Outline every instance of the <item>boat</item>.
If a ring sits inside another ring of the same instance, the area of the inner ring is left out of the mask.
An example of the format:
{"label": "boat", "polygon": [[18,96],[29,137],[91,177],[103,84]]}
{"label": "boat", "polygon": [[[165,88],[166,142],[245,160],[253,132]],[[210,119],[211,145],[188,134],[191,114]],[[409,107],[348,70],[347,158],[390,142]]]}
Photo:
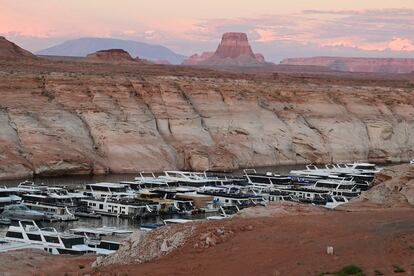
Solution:
{"label": "boat", "polygon": [[11,204],[15,204],[21,202],[22,198],[21,197],[16,195],[14,190],[6,187],[0,187],[0,210],[1,210],[6,206]]}
{"label": "boat", "polygon": [[193,201],[188,199],[183,198],[183,199],[176,198],[176,190],[170,190],[162,189],[164,190],[158,189],[160,190],[144,191],[137,192],[137,199],[141,201],[159,204],[160,207],[159,212],[161,214],[190,214],[195,213],[196,210],[193,204]]}
{"label": "boat", "polygon": [[325,204],[324,208],[325,207],[329,209],[333,209],[339,206],[340,205],[344,204],[350,201],[345,197],[343,196],[332,196],[328,199],[330,200]]}
{"label": "boat", "polygon": [[182,224],[194,222],[196,220],[182,219],[177,218],[175,219],[167,219],[163,220],[163,221],[165,225],[176,224]]}
{"label": "boat", "polygon": [[330,197],[327,191],[319,190],[315,190],[307,188],[301,187],[294,187],[296,188],[291,188],[283,190],[281,190],[281,193],[286,193],[290,195],[290,200],[302,203],[306,203],[318,205],[326,205],[329,200],[329,196]]}
{"label": "boat", "polygon": [[160,228],[161,227],[166,225],[164,223],[160,224],[162,223],[144,223],[140,225],[140,230],[145,231],[149,231]]}
{"label": "boat", "polygon": [[360,195],[361,191],[357,186],[355,182],[351,181],[347,181],[325,180],[321,180],[316,182],[313,186],[306,187],[306,189],[311,190],[324,191],[333,196],[343,196],[349,199],[356,197]]}
{"label": "boat", "polygon": [[72,211],[66,206],[58,206],[51,204],[44,204],[37,202],[29,202],[23,201],[23,202],[26,206],[32,210],[44,213],[45,214],[51,219],[49,220],[62,221],[76,221],[77,217],[75,216],[74,211]]}
{"label": "boat", "polygon": [[288,186],[292,185],[292,179],[288,176],[283,176],[269,172],[265,174],[257,173],[256,170],[252,169],[246,169],[242,172],[244,172],[244,177],[246,177],[248,183],[255,186],[275,187],[282,186]]}
{"label": "boat", "polygon": [[216,185],[220,183],[225,180],[214,177],[208,177],[205,173],[197,172],[175,171],[164,171],[164,175],[158,176],[158,179],[165,180],[165,181],[177,183],[177,185],[190,186],[197,187],[209,185]]}
{"label": "boat", "polygon": [[156,203],[148,202],[139,202],[141,201],[131,199],[127,200],[114,200],[110,198],[101,199],[86,199],[82,200],[93,213],[103,215],[110,216],[130,218],[139,218],[151,216],[158,215],[160,209],[160,205]]}
{"label": "boat", "polygon": [[25,248],[38,248],[55,255],[62,254],[69,254],[80,255],[88,253],[93,253],[105,255],[113,253],[119,249],[119,243],[106,241],[95,242],[88,243],[88,240],[83,236],[59,232],[54,227],[42,228],[33,220],[12,220],[5,237],[0,243],[0,252],[5,252]]}
{"label": "boat", "polygon": [[253,194],[243,193],[238,186],[228,187],[214,187],[206,186],[198,189],[197,193],[200,194],[212,196],[214,203],[220,206],[234,206],[240,209],[248,207],[252,207],[257,205],[265,201],[263,196]]}
{"label": "boat", "polygon": [[123,198],[134,198],[135,192],[129,188],[129,185],[125,184],[116,183],[100,182],[102,183],[87,184],[82,192],[86,196],[92,198],[98,199],[107,198],[107,197],[120,199]]}
{"label": "boat", "polygon": [[105,227],[95,228],[82,227],[70,229],[69,231],[74,234],[79,235],[85,236],[89,238],[96,238],[101,239],[102,237],[109,236],[121,236],[125,237],[128,236],[134,232],[130,230],[118,229],[114,227],[109,227],[103,226]]}
{"label": "boat", "polygon": [[5,219],[3,220],[21,219],[42,220],[48,220],[52,218],[52,217],[42,212],[36,211],[29,208],[24,204],[15,204],[11,205],[5,206],[4,211],[1,213],[0,218]]}

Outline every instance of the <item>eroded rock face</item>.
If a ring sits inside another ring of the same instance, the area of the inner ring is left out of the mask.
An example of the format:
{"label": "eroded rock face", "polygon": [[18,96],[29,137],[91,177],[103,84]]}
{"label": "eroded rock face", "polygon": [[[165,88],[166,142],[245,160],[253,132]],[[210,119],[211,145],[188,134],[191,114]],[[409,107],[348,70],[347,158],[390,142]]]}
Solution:
{"label": "eroded rock face", "polygon": [[214,55],[217,57],[225,59],[226,58],[237,58],[242,55],[249,56],[255,58],[254,54],[249,43],[246,33],[236,33],[230,32],[232,33],[227,33],[223,34],[221,42],[218,47]]}
{"label": "eroded rock face", "polygon": [[194,65],[217,66],[255,66],[265,64],[264,56],[260,54],[254,54],[250,45],[246,33],[236,33],[232,32],[223,34],[221,42],[217,49],[214,53],[209,52],[205,52],[200,55],[196,54],[192,56],[183,62],[183,65]]}
{"label": "eroded rock face", "polygon": [[123,62],[127,61],[132,62],[138,60],[139,62],[139,57],[135,60],[131,57],[129,53],[122,49],[111,49],[107,50],[101,50],[91,54],[87,55],[86,60],[91,61],[101,61],[106,62],[104,61],[115,62]]}
{"label": "eroded rock face", "polygon": [[339,71],[360,72],[387,73],[409,73],[414,72],[414,59],[408,58],[357,58],[335,57],[313,57],[311,58],[291,58],[283,60],[280,64],[291,65],[306,65],[325,66],[333,70]]}
{"label": "eroded rock face", "polygon": [[411,87],[395,87],[384,82],[375,84],[356,81],[329,82],[324,83],[298,78],[259,79],[237,77],[229,78],[216,73],[215,77],[187,75],[175,76],[168,73],[150,75],[77,73],[8,73],[3,70],[0,74],[0,91],[2,98],[0,105],[0,178],[26,177],[35,174],[46,175],[114,172],[118,173],[135,172],[143,170],[159,171],[169,169],[219,170],[245,167],[334,162],[358,160],[379,161],[403,161],[412,159],[414,155],[414,93]]}
{"label": "eroded rock face", "polygon": [[397,166],[387,167],[377,174],[372,185],[374,186],[369,191],[363,192],[361,196],[351,202],[351,206],[360,202],[367,202],[377,204],[385,207],[408,206],[414,207],[414,164],[406,164]]}
{"label": "eroded rock face", "polygon": [[4,37],[0,36],[0,59],[34,59],[35,57],[33,54],[28,51],[21,48],[15,44],[9,41]]}

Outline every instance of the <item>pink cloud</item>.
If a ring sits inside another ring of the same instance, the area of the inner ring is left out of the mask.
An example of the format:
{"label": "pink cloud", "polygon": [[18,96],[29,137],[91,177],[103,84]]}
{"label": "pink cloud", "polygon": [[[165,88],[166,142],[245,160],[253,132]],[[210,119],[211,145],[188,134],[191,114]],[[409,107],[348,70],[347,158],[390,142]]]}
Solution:
{"label": "pink cloud", "polygon": [[255,41],[260,42],[271,42],[277,40],[278,40],[278,38],[277,34],[273,30],[264,28],[257,28],[253,30],[259,35],[259,38]]}

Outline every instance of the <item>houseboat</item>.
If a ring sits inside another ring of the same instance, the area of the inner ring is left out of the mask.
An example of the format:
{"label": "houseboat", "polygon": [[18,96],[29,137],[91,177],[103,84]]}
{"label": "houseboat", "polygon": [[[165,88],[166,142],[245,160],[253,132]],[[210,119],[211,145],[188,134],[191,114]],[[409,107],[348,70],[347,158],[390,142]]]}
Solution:
{"label": "houseboat", "polygon": [[213,197],[214,203],[220,206],[235,206],[239,209],[255,206],[265,202],[264,198],[262,196],[258,195],[243,193],[239,190],[233,190],[228,188],[222,187],[202,187],[196,192],[199,194],[208,195]]}
{"label": "houseboat", "polygon": [[107,198],[107,197],[120,199],[123,198],[134,198],[135,194],[129,187],[130,186],[126,184],[114,183],[100,182],[102,183],[88,184],[85,186],[85,190],[82,191],[84,195],[93,198],[98,199]]}
{"label": "houseboat", "polygon": [[151,216],[158,215],[160,209],[160,205],[156,203],[148,202],[141,202],[132,199],[128,200],[113,200],[109,198],[102,199],[86,199],[82,200],[92,212],[103,215],[110,216],[130,218],[138,218]]}
{"label": "houseboat", "polygon": [[98,243],[94,242],[89,244],[87,239],[83,236],[58,232],[53,227],[45,228],[41,228],[35,221],[25,220],[13,220],[7,231],[5,238],[0,243],[0,252],[4,252],[25,248],[41,248],[47,252],[55,255],[60,254],[70,254],[79,255],[89,253],[93,253],[106,255],[114,252],[119,249],[119,243],[114,242],[102,241]]}
{"label": "houseboat", "polygon": [[292,185],[292,180],[291,178],[287,176],[283,176],[271,173],[272,172],[268,172],[265,174],[257,173],[256,170],[249,169],[245,169],[244,172],[244,176],[247,180],[248,183],[255,186],[276,187],[284,187]]}

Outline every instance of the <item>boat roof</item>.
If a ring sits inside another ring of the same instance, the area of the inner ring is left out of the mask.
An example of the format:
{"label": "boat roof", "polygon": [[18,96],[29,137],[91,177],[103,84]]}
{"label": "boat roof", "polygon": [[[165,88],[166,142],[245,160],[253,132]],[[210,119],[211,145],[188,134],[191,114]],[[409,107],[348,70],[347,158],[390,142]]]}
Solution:
{"label": "boat roof", "polygon": [[125,184],[118,183],[104,182],[100,182],[98,183],[87,184],[87,185],[94,186],[104,187],[115,188],[123,188],[128,186]]}
{"label": "boat roof", "polygon": [[164,222],[169,223],[175,223],[180,224],[192,222],[194,220],[184,219],[165,219]]}

